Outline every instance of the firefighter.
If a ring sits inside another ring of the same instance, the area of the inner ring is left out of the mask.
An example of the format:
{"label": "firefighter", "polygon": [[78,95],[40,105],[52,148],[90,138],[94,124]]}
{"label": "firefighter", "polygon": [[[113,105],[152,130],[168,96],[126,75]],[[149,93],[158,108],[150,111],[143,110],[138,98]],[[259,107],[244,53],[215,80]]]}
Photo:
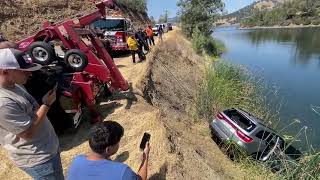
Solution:
{"label": "firefighter", "polygon": [[146,32],[143,32],[142,28],[139,28],[136,34],[135,33],[135,37],[138,43],[138,46],[139,50],[143,52],[143,48],[147,51],[149,51],[149,46],[147,42],[146,41],[146,37],[147,37],[145,33]]}
{"label": "firefighter", "polygon": [[127,43],[130,51],[131,51],[133,63],[136,63],[135,59],[135,55],[138,54],[140,61],[144,61],[143,60],[142,52],[141,52],[138,47],[138,43],[136,39],[135,40],[135,36],[134,34],[130,34],[130,35],[127,40]]}

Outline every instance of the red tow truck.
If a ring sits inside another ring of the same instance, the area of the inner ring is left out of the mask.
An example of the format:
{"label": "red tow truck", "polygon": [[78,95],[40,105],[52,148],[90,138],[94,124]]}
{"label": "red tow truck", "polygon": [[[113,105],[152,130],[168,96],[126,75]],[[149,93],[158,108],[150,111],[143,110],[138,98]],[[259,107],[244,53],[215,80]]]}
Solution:
{"label": "red tow truck", "polygon": [[[56,108],[52,108],[48,115],[51,122],[61,124],[67,123],[65,117],[69,116],[72,120],[72,127],[77,128],[82,118],[82,116],[85,108],[90,112],[90,118],[91,122],[97,122],[103,120],[96,108],[97,97],[103,92],[108,95],[116,91],[125,91],[129,89],[129,85],[120,72],[105,48],[103,43],[98,36],[94,29],[88,28],[91,24],[99,20],[106,18],[107,14],[106,8],[115,8],[114,0],[104,0],[95,3],[97,8],[95,12],[77,18],[55,23],[49,22],[44,22],[43,28],[33,35],[18,42],[20,50],[27,52],[33,62],[43,65],[42,73],[38,72],[34,76],[33,81],[26,85],[27,90],[37,99],[41,102],[41,98],[47,90],[52,89],[57,82],[58,84],[58,100],[56,104]],[[62,55],[58,55],[57,47],[58,42],[60,49]],[[125,38],[121,37],[122,41],[125,42]]]}

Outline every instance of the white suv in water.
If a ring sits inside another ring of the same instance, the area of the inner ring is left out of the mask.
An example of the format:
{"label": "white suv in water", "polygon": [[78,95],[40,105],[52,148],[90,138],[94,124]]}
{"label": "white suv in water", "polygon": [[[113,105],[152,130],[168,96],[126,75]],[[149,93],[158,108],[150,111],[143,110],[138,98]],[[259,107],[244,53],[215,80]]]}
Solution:
{"label": "white suv in water", "polygon": [[272,129],[263,124],[259,119],[253,116],[249,113],[245,111],[240,109],[232,108],[219,113],[216,116],[211,123],[211,127],[213,134],[221,140],[226,141],[230,140],[239,145],[247,154],[252,156],[258,159],[265,159],[262,157],[266,156],[275,144],[279,144],[283,149],[285,141]]}

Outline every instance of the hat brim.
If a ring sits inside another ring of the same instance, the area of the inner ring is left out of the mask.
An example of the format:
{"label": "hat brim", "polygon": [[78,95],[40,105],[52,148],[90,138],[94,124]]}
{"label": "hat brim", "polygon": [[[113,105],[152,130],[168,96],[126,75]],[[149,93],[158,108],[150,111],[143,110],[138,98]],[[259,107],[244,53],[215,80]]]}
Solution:
{"label": "hat brim", "polygon": [[33,63],[34,64],[29,64],[31,65],[25,68],[21,69],[18,70],[25,71],[31,72],[40,70],[43,66],[39,64]]}

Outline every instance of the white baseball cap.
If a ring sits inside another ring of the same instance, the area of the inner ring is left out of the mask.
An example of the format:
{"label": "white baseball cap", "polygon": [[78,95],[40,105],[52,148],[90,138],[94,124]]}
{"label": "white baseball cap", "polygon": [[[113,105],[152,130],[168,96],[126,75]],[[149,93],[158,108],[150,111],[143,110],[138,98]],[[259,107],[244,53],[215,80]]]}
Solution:
{"label": "white baseball cap", "polygon": [[31,59],[28,58],[29,56],[23,52],[19,50],[10,48],[5,48],[7,49],[0,49],[0,69],[3,69],[8,70],[13,69],[25,71],[36,71],[41,69],[42,67],[41,65],[34,63],[32,63]]}

